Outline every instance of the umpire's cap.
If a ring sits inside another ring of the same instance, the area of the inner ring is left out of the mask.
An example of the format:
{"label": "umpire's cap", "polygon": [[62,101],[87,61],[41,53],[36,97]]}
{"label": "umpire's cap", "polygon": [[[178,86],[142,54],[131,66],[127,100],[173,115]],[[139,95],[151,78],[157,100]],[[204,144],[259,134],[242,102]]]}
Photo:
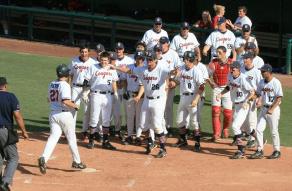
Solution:
{"label": "umpire's cap", "polygon": [[64,77],[68,77],[69,75],[70,69],[66,66],[68,65],[62,64],[61,64],[57,66],[56,71],[57,75],[59,78]]}
{"label": "umpire's cap", "polygon": [[6,78],[4,77],[0,77],[0,86],[2,86],[8,84]]}
{"label": "umpire's cap", "polygon": [[184,54],[183,58],[184,60],[187,59],[192,62],[194,62],[195,58],[195,53],[192,51],[186,51]]}

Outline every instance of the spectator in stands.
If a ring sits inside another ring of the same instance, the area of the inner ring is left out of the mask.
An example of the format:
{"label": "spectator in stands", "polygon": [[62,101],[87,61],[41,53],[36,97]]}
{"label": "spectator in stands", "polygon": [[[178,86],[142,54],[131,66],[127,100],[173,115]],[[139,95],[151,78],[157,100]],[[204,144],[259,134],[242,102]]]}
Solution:
{"label": "spectator in stands", "polygon": [[[242,32],[241,36],[237,37],[235,41],[235,49],[237,53],[238,57],[239,60],[242,54],[244,54],[246,47],[248,43],[249,42],[253,42],[256,46],[257,47],[256,49],[258,50],[258,44],[256,38],[253,36],[251,36],[251,28],[248,24],[244,24],[242,28]],[[256,52],[258,52],[257,50]]]}
{"label": "spectator in stands", "polygon": [[225,6],[220,5],[216,5],[215,3],[214,8],[214,10],[216,15],[213,17],[212,24],[212,28],[214,29],[218,29],[218,20],[219,18],[224,16],[225,12]]}
{"label": "spectator in stands", "polygon": [[197,28],[204,29],[210,29],[212,28],[212,24],[210,12],[208,10],[204,10],[202,13],[202,18],[196,22],[193,26]]}
{"label": "spectator in stands", "polygon": [[233,30],[238,31],[238,30],[241,31],[244,24],[248,24],[251,28],[252,27],[252,23],[250,19],[246,16],[247,12],[247,8],[245,6],[242,6],[238,7],[238,16],[234,24],[232,24],[231,20],[227,20],[227,23]]}

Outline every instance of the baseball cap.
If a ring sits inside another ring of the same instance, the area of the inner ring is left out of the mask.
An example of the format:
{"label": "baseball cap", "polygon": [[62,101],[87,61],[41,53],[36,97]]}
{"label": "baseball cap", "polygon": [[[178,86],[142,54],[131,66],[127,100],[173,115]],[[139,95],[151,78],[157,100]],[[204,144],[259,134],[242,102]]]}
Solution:
{"label": "baseball cap", "polygon": [[162,48],[160,44],[156,44],[153,49],[155,52],[160,51],[162,51]]}
{"label": "baseball cap", "polygon": [[249,32],[251,30],[250,25],[246,24],[245,23],[242,27],[242,31],[245,32]]}
{"label": "baseball cap", "polygon": [[142,45],[145,49],[146,47],[146,43],[143,41],[141,40],[136,43],[136,48],[138,45]]}
{"label": "baseball cap", "polygon": [[269,64],[264,64],[260,69],[261,71],[268,72],[272,72],[272,66]]}
{"label": "baseball cap", "polygon": [[255,56],[254,52],[250,51],[246,51],[248,52],[245,52],[242,56],[243,59],[252,58],[256,57]]}
{"label": "baseball cap", "polygon": [[104,46],[102,44],[98,43],[96,46],[96,51],[99,52],[104,52],[105,50]]}
{"label": "baseball cap", "polygon": [[169,41],[168,37],[164,36],[160,38],[159,41],[161,44],[168,43],[169,43]]}
{"label": "baseball cap", "polygon": [[149,52],[146,52],[146,59],[153,59],[153,60],[157,59],[155,52],[151,51],[147,51]]}
{"label": "baseball cap", "polygon": [[226,18],[224,17],[219,17],[218,21],[218,25],[222,24],[226,22]]}
{"label": "baseball cap", "polygon": [[182,29],[187,28],[188,28],[189,30],[190,26],[188,22],[182,22],[181,24],[181,28],[184,28]]}
{"label": "baseball cap", "polygon": [[0,77],[0,86],[2,86],[8,84],[6,78],[4,77]]}
{"label": "baseball cap", "polygon": [[110,56],[110,60],[117,60],[118,58],[116,52],[109,52]]}
{"label": "baseball cap", "polygon": [[115,48],[116,49],[124,49],[124,44],[121,42],[117,42]]}
{"label": "baseball cap", "polygon": [[138,57],[141,58],[145,59],[145,55],[143,51],[138,51],[136,52],[135,53],[134,58],[137,59]]}
{"label": "baseball cap", "polygon": [[154,20],[154,24],[162,24],[162,19],[160,17],[156,17]]}
{"label": "baseball cap", "polygon": [[234,61],[231,65],[231,66],[229,67],[234,68],[240,69],[241,68],[241,64],[237,61]]}
{"label": "baseball cap", "polygon": [[256,49],[256,46],[254,42],[248,42],[246,46],[246,49]]}

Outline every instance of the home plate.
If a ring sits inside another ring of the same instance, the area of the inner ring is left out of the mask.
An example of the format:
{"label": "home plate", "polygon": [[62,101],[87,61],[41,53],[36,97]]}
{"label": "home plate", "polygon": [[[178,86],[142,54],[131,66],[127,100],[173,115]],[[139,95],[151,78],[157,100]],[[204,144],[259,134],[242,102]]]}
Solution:
{"label": "home plate", "polygon": [[93,173],[99,171],[101,171],[93,168],[86,168],[80,171],[83,171],[81,172],[89,173]]}

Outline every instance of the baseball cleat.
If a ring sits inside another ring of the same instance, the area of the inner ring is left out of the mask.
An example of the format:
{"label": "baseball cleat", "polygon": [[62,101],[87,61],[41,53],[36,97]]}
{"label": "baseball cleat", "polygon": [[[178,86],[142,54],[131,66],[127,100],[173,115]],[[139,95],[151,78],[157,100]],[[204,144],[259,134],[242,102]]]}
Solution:
{"label": "baseball cleat", "polygon": [[237,151],[234,155],[229,158],[232,159],[243,159],[244,157],[244,153],[240,151]]}
{"label": "baseball cleat", "polygon": [[134,141],[132,137],[130,136],[126,138],[124,142],[125,145],[129,145],[134,143]]}
{"label": "baseball cleat", "polygon": [[246,146],[248,148],[254,148],[256,145],[256,141],[254,140],[248,140]]}
{"label": "baseball cleat", "polygon": [[39,169],[42,174],[46,174],[46,169],[47,167],[46,166],[44,157],[40,157],[38,160]]}
{"label": "baseball cleat", "polygon": [[101,133],[95,132],[94,135],[94,139],[98,142],[102,142],[103,138],[103,135],[99,134]]}
{"label": "baseball cleat", "polygon": [[79,169],[85,169],[86,167],[87,166],[83,163],[82,162],[78,163],[74,161],[73,160],[72,167],[72,168]]}
{"label": "baseball cleat", "polygon": [[116,146],[115,148],[109,141],[104,142],[102,143],[102,147],[103,149],[112,150],[116,150]]}
{"label": "baseball cleat", "polygon": [[175,143],[175,147],[183,147],[188,145],[187,141],[180,138],[179,138],[176,144]]}
{"label": "baseball cleat", "polygon": [[162,158],[166,156],[167,154],[166,150],[164,149],[160,149],[157,155],[156,154],[156,158]]}
{"label": "baseball cleat", "polygon": [[94,141],[92,140],[90,140],[87,146],[88,149],[93,149],[94,147]]}
{"label": "baseball cleat", "polygon": [[195,143],[194,150],[196,152],[200,152],[201,150],[200,143]]}
{"label": "baseball cleat", "polygon": [[273,155],[268,156],[268,159],[279,159],[281,156],[281,152],[279,151],[275,151],[271,154]]}
{"label": "baseball cleat", "polygon": [[262,159],[264,156],[264,154],[262,150],[259,151],[258,149],[256,152],[251,155],[250,155],[249,159]]}
{"label": "baseball cleat", "polygon": [[154,143],[148,143],[147,147],[146,148],[146,153],[145,151],[146,154],[150,154],[153,149],[157,147],[158,146]]}
{"label": "baseball cleat", "polygon": [[142,141],[140,137],[137,137],[135,140],[135,145],[139,146],[142,145]]}

